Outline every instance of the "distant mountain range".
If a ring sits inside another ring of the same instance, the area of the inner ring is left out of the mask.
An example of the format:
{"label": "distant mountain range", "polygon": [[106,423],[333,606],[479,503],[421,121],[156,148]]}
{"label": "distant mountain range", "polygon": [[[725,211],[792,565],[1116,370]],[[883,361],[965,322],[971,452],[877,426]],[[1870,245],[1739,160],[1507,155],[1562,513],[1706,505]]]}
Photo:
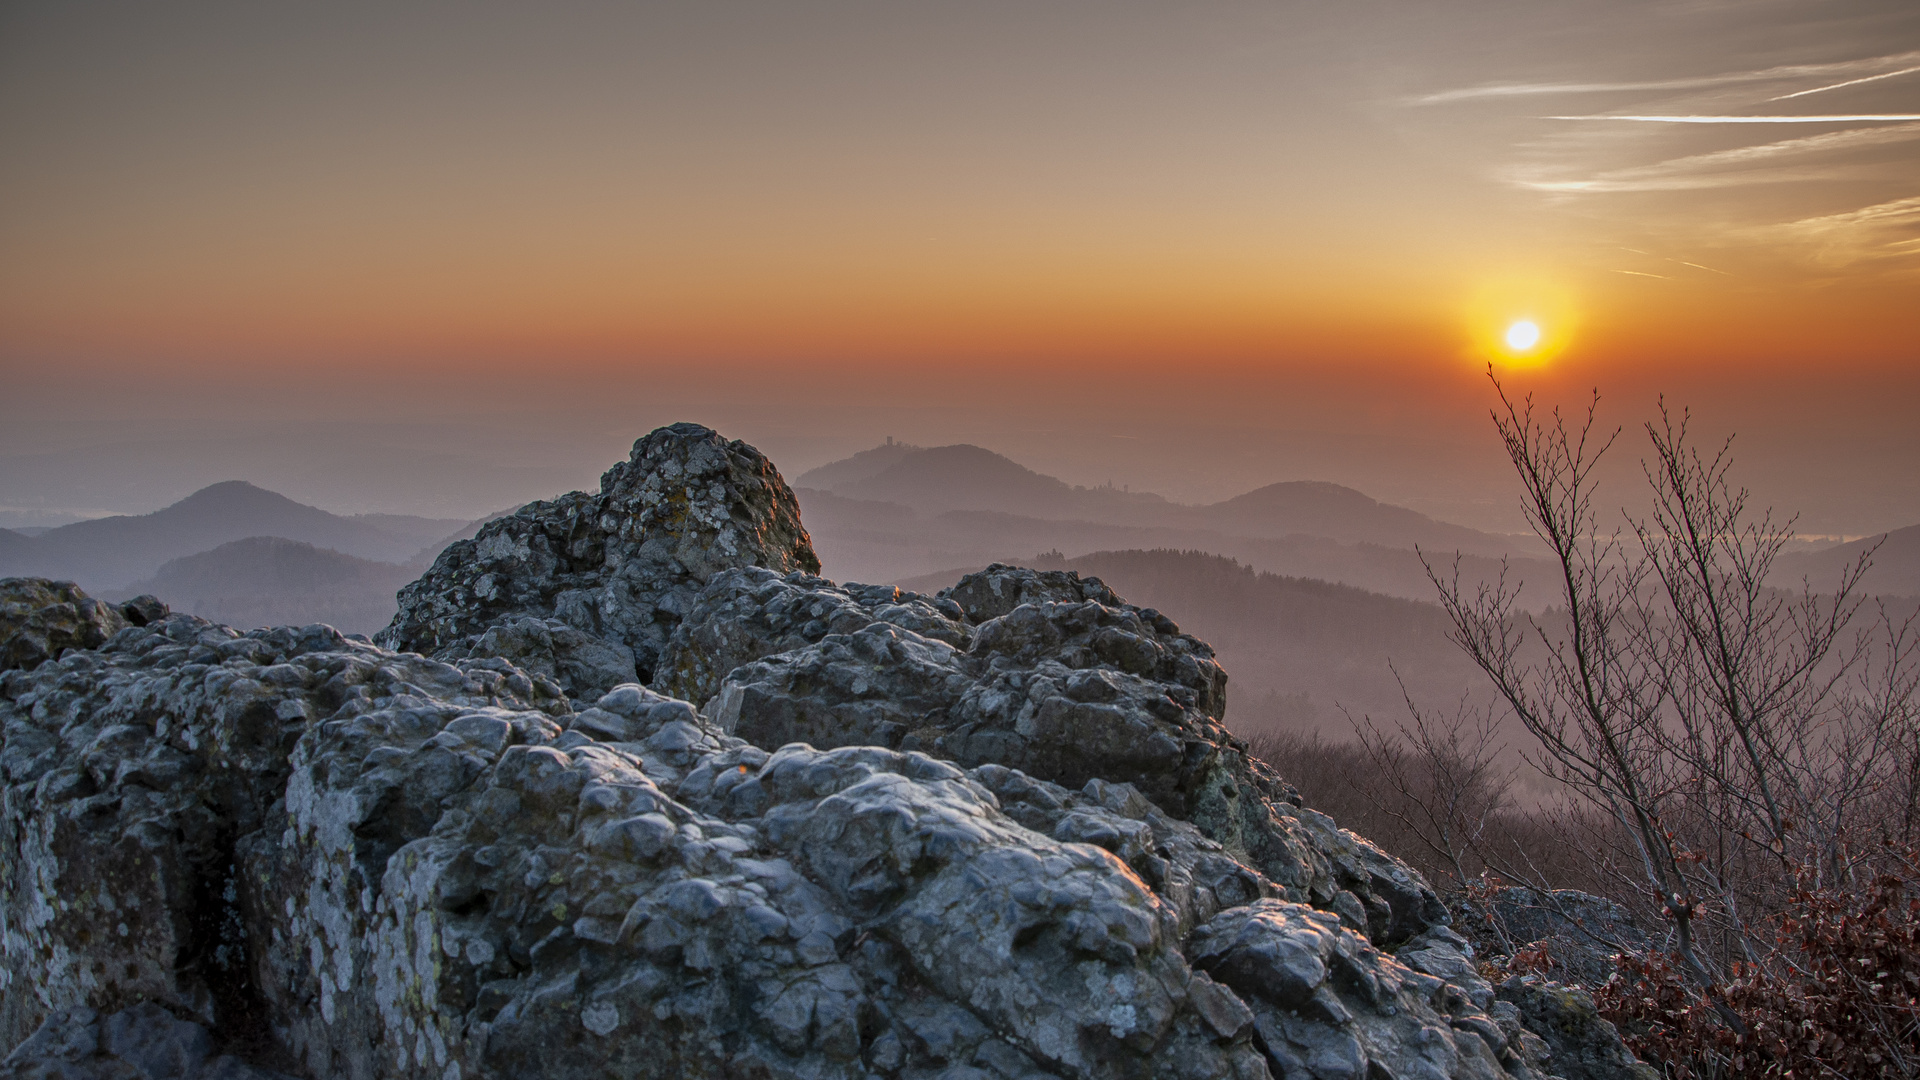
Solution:
{"label": "distant mountain range", "polygon": [[[1203,637],[1239,650],[1243,624],[1223,616],[1229,604],[1284,604],[1289,612],[1342,611],[1316,620],[1318,640],[1350,643],[1323,655],[1300,643],[1304,660],[1254,659],[1241,665],[1246,673],[1283,672],[1253,681],[1274,691],[1306,685],[1317,700],[1379,703],[1349,683],[1328,682],[1344,661],[1431,619],[1430,603],[1370,619],[1368,631],[1348,639],[1337,629],[1353,612],[1435,597],[1423,558],[1470,585],[1507,572],[1547,584],[1549,568],[1526,542],[1438,521],[1335,484],[1302,480],[1273,484],[1210,506],[1187,506],[1153,494],[1071,485],[977,446],[919,447],[893,441],[799,475],[794,486],[826,575],[841,580],[909,583],[931,591],[994,561],[1033,564],[1042,552],[1111,575],[1124,595],[1167,608],[1196,603],[1167,582],[1208,595],[1199,616]],[[41,575],[74,580],[97,594],[118,597],[149,590],[180,609],[239,626],[326,621],[351,632],[372,632],[394,611],[394,594],[453,540],[473,535],[483,522],[383,514],[340,516],[237,480],[213,485],[153,514],[96,519],[46,530],[35,536],[0,529],[0,576]],[[1868,540],[1780,558],[1773,582],[1791,588],[1803,577],[1826,588],[1861,551],[1879,542],[1863,592],[1920,597],[1920,525]],[[1269,651],[1308,632],[1262,625],[1249,633]],[[1173,571],[1166,555],[1121,559],[1115,552],[1189,552],[1189,570]],[[1353,590],[1329,609],[1308,587]],[[1552,600],[1550,589],[1524,591],[1523,602],[1537,609]]]}
{"label": "distant mountain range", "polygon": [[[1080,553],[1130,549],[1198,550],[1231,557],[1259,571],[1329,581],[1408,599],[1431,600],[1435,594],[1426,563],[1450,578],[1456,566],[1465,584],[1492,580],[1502,573],[1540,583],[1522,591],[1522,603],[1536,609],[1554,600],[1544,549],[1533,538],[1495,535],[1432,519],[1407,508],[1384,504],[1342,485],[1312,481],[1279,482],[1219,503],[1189,507],[1153,494],[1073,486],[977,446],[927,447],[890,442],[802,474],[794,480],[805,518],[828,575],[842,579],[893,582],[929,575],[950,576],[998,561],[1030,562],[1038,552]],[[1920,596],[1920,526],[1888,533],[1860,587],[1868,594]],[[1803,576],[1829,589],[1841,566],[1880,537],[1780,558],[1773,583],[1796,588]]]}
{"label": "distant mountain range", "polygon": [[74,580],[92,591],[112,591],[151,575],[170,560],[210,550],[228,542],[254,537],[276,537],[303,542],[363,559],[394,563],[406,562],[471,525],[467,521],[386,514],[343,516],[308,506],[239,480],[209,486],[159,511],[144,515],[100,518],[54,528],[32,538],[0,529],[0,577],[30,574]]}
{"label": "distant mountain range", "polygon": [[1210,506],[1187,506],[1150,493],[1074,486],[1033,471],[985,448],[967,445],[931,448],[889,443],[802,474],[795,481],[804,517],[830,577],[883,582],[1003,561],[1030,561],[1037,552],[1167,548],[1205,551],[1230,556],[1261,570],[1338,582],[1407,598],[1428,599],[1434,594],[1416,547],[1450,571],[1457,554],[1464,574],[1475,579],[1497,576],[1502,558],[1525,564],[1534,548],[1527,542],[1434,520],[1407,508],[1379,503],[1359,491],[1326,482],[1280,482]]}
{"label": "distant mountain range", "polygon": [[244,630],[264,626],[326,623],[344,632],[370,635],[386,625],[397,609],[396,592],[419,574],[415,567],[360,558],[307,543],[275,537],[253,537],[222,544],[212,550],[168,561],[153,577],[126,587],[124,594],[151,593],[167,601],[172,608]]}
{"label": "distant mountain range", "polygon": [[1771,581],[1783,587],[1797,587],[1803,579],[1817,590],[1832,590],[1845,569],[1851,566],[1863,555],[1871,551],[1871,564],[1859,583],[1858,591],[1868,594],[1920,596],[1920,524],[1817,551],[1782,555],[1777,561]]}
{"label": "distant mountain range", "polygon": [[1082,521],[1131,527],[1211,530],[1247,537],[1321,536],[1343,541],[1492,555],[1519,554],[1524,547],[1512,539],[1434,520],[1409,509],[1380,503],[1355,490],[1327,482],[1304,481],[1276,483],[1223,502],[1206,506],[1185,506],[1155,494],[1105,487],[1083,488],[1033,471],[993,451],[970,445],[922,448],[890,443],[799,475],[794,486],[859,501],[897,504],[926,515],[958,511],[985,511],[1052,521]]}

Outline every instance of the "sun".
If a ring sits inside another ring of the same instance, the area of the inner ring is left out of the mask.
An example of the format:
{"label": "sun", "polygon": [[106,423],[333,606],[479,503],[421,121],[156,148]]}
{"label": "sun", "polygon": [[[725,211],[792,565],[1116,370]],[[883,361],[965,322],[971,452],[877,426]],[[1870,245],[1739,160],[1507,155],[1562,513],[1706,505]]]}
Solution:
{"label": "sun", "polygon": [[1503,370],[1541,369],[1552,365],[1566,353],[1576,339],[1582,319],[1580,308],[1571,290],[1544,273],[1517,273],[1481,279],[1463,299],[1464,357],[1479,369],[1490,363]]}

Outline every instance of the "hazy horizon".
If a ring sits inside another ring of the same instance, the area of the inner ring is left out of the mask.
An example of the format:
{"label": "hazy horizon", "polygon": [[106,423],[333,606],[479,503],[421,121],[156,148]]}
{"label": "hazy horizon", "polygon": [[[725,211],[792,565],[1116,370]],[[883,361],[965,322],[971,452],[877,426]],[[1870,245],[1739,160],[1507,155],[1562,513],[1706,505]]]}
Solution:
{"label": "hazy horizon", "polygon": [[[1920,519],[1920,7],[1886,0],[1833,2],[1409,3],[1001,4],[922,10],[840,0],[798,9],[756,2],[714,6],[329,5],[324,9],[100,3],[0,9],[0,520],[0,526],[154,510],[212,482],[241,478],[328,510],[470,517],[585,486],[651,427],[691,419],[762,447],[789,476],[884,441],[977,444],[1076,485],[1113,484],[1204,503],[1284,480],[1330,480],[1447,521],[1495,532],[1525,528],[1487,413],[1489,362],[1512,390],[1576,406],[1597,386],[1608,426],[1625,426],[1607,499],[1634,502],[1643,423],[1660,397],[1692,408],[1704,439],[1736,433],[1736,477],[1812,535],[1864,536]],[[1539,326],[1537,346],[1503,344],[1516,321]]]}

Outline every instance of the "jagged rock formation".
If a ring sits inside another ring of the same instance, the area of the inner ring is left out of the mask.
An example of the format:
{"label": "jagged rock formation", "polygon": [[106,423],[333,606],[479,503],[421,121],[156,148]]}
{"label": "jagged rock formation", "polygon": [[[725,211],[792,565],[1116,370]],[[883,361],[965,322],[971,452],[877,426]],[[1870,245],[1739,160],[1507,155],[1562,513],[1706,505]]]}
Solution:
{"label": "jagged rock formation", "polygon": [[[132,1077],[126,1029],[184,1062],[172,1075],[209,1077],[256,1066],[318,1077],[755,1077],[818,1080],[1554,1076],[1558,1058],[1521,1022],[1542,1000],[1488,986],[1418,875],[1287,798],[1288,788],[1221,729],[1226,681],[1206,646],[1090,579],[998,567],[931,598],[788,573],[806,543],[796,518],[780,518],[778,475],[753,452],[686,424],[648,436],[602,488],[628,510],[586,512],[589,495],[528,509],[422,580],[387,635],[433,646],[447,661],[350,640],[323,626],[240,633],[171,614],[0,677],[0,1040],[19,1046],[0,1076]],[[654,689],[630,681],[589,696],[605,669],[577,660],[590,648],[648,656]],[[277,1047],[285,1059],[242,1061],[250,1044]]]}
{"label": "jagged rock formation", "polygon": [[1075,789],[1094,779],[1132,784],[1164,812],[1189,822],[1283,887],[1290,899],[1331,909],[1382,944],[1397,943],[1446,918],[1433,892],[1403,865],[1299,803],[1298,795],[1223,728],[1226,677],[1209,648],[1156,611],[1128,606],[1095,578],[996,565],[931,598],[868,587],[840,587],[807,575],[736,569],[713,578],[675,634],[661,664],[663,690],[707,703],[706,713],[727,731],[766,747],[802,740],[816,746],[873,745],[922,750],[967,766],[998,763]]}
{"label": "jagged rock formation", "polygon": [[127,625],[142,626],[169,613],[166,605],[150,595],[141,595],[116,607],[86,596],[74,583],[33,578],[0,578],[0,671],[32,668],[71,649],[94,649]]}
{"label": "jagged rock formation", "polygon": [[[485,655],[479,638],[496,625],[531,618],[548,624],[545,660],[566,686],[589,698],[619,681],[649,680],[668,637],[703,585],[718,571],[744,565],[816,572],[821,568],[800,520],[798,503],[771,463],[753,447],[691,423],[658,429],[635,443],[629,459],[604,473],[599,493],[573,492],[485,524],[474,539],[450,544],[424,576],[401,591],[399,613],[377,640],[386,647],[444,658]],[[593,650],[577,648],[583,641],[552,632],[554,622],[597,641]]]}

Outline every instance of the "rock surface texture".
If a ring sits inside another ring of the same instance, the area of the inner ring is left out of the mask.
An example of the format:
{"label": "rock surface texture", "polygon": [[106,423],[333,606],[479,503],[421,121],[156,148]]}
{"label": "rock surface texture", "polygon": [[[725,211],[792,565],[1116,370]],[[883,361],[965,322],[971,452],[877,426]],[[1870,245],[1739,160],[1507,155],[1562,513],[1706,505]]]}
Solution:
{"label": "rock surface texture", "polygon": [[318,626],[239,633],[186,615],[158,615],[0,674],[0,1039],[10,1048],[0,1078],[585,1077],[956,1080],[1634,1076],[1636,1066],[1600,1026],[1557,1044],[1527,1026],[1565,1024],[1571,1003],[1519,984],[1491,988],[1419,875],[1311,811],[1221,728],[1226,680],[1206,646],[1090,579],[997,566],[934,598],[819,579],[779,475],[754,451],[687,424],[644,438],[601,491],[533,506],[439,559],[377,647]]}
{"label": "rock surface texture", "polygon": [[[400,611],[377,640],[387,648],[449,658],[487,654],[486,633],[510,623],[509,644],[527,648],[560,676],[564,687],[588,698],[621,681],[650,681],[663,646],[697,593],[716,572],[733,567],[761,566],[780,571],[820,569],[791,490],[763,454],[743,442],[727,440],[709,429],[685,422],[656,430],[635,443],[629,458],[603,474],[599,493],[573,492],[486,524],[474,539],[450,544],[424,576],[400,592]],[[550,628],[544,639],[527,621]]]}
{"label": "rock surface texture", "polygon": [[94,649],[126,625],[142,626],[169,613],[166,605],[151,596],[141,596],[116,607],[89,597],[71,582],[29,578],[0,578],[0,671],[30,669],[71,649]]}

